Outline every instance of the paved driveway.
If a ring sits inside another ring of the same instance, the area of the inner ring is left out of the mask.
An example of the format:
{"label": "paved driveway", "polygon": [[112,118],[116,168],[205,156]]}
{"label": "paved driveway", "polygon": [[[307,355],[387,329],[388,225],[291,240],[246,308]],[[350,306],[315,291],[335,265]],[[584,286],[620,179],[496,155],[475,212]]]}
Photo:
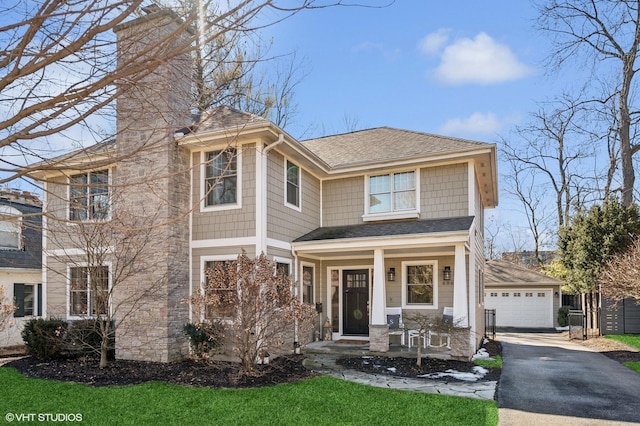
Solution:
{"label": "paved driveway", "polygon": [[599,353],[594,352],[555,333],[499,333],[497,339],[502,342],[504,362],[497,393],[499,410],[500,425],[545,424],[581,425],[594,424],[620,424],[619,422],[640,422],[640,375]]}

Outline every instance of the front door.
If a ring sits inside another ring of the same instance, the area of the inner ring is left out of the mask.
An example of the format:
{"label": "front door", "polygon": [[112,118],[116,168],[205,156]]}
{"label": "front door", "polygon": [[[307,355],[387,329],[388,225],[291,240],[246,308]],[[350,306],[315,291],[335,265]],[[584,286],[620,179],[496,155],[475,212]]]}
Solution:
{"label": "front door", "polygon": [[369,269],[363,269],[361,270],[343,270],[343,334],[348,335],[368,335],[369,315],[368,311],[369,289]]}

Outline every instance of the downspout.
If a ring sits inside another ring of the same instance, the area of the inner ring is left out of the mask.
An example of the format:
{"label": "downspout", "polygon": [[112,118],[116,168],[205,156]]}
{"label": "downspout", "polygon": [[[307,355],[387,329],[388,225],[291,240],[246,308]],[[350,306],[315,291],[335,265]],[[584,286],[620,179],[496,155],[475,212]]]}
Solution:
{"label": "downspout", "polygon": [[276,142],[263,148],[259,152],[261,153],[260,164],[261,173],[256,173],[256,179],[260,181],[256,183],[256,189],[258,192],[256,195],[257,206],[256,211],[256,257],[262,252],[266,254],[267,248],[266,239],[267,241],[267,180],[268,170],[267,155],[273,148],[284,142],[284,134],[280,133]]}

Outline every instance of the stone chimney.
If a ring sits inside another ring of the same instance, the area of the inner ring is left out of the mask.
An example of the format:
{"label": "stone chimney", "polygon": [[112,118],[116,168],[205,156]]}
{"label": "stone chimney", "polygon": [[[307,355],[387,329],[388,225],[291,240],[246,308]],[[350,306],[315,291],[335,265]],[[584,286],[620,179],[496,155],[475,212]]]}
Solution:
{"label": "stone chimney", "polygon": [[112,217],[120,223],[129,223],[134,227],[145,227],[141,231],[153,236],[152,243],[144,245],[140,250],[136,266],[139,272],[114,284],[112,301],[116,323],[116,357],[120,359],[145,360],[167,362],[187,353],[188,347],[182,328],[189,318],[189,304],[184,302],[189,298],[189,160],[188,153],[179,148],[173,138],[175,130],[190,125],[191,68],[190,44],[192,36],[189,29],[173,11],[157,8],[147,9],[146,15],[119,25],[115,30],[118,44],[118,67],[137,71],[118,80],[117,119],[117,161],[113,177],[112,196],[113,200]]}

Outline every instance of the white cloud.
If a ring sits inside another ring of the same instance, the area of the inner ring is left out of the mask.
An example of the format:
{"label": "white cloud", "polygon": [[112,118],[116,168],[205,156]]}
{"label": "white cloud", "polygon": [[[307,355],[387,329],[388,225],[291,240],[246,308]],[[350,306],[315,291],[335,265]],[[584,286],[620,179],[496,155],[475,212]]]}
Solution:
{"label": "white cloud", "polygon": [[448,41],[451,30],[442,28],[428,35],[422,39],[419,43],[419,47],[422,52],[426,54],[434,54],[438,53],[441,49]]}
{"label": "white cloud", "polygon": [[478,83],[483,84],[491,84],[514,80],[525,77],[531,73],[531,69],[526,65],[520,62],[508,46],[498,43],[485,33],[480,33],[473,39],[465,38],[457,40],[445,48],[441,56],[441,62],[435,71],[435,76],[440,80],[450,84]]}
{"label": "white cloud", "polygon": [[454,134],[458,135],[467,134],[491,134],[496,133],[501,129],[503,124],[494,113],[482,113],[476,112],[465,118],[454,118],[449,120],[441,127],[440,131],[443,134]]}

